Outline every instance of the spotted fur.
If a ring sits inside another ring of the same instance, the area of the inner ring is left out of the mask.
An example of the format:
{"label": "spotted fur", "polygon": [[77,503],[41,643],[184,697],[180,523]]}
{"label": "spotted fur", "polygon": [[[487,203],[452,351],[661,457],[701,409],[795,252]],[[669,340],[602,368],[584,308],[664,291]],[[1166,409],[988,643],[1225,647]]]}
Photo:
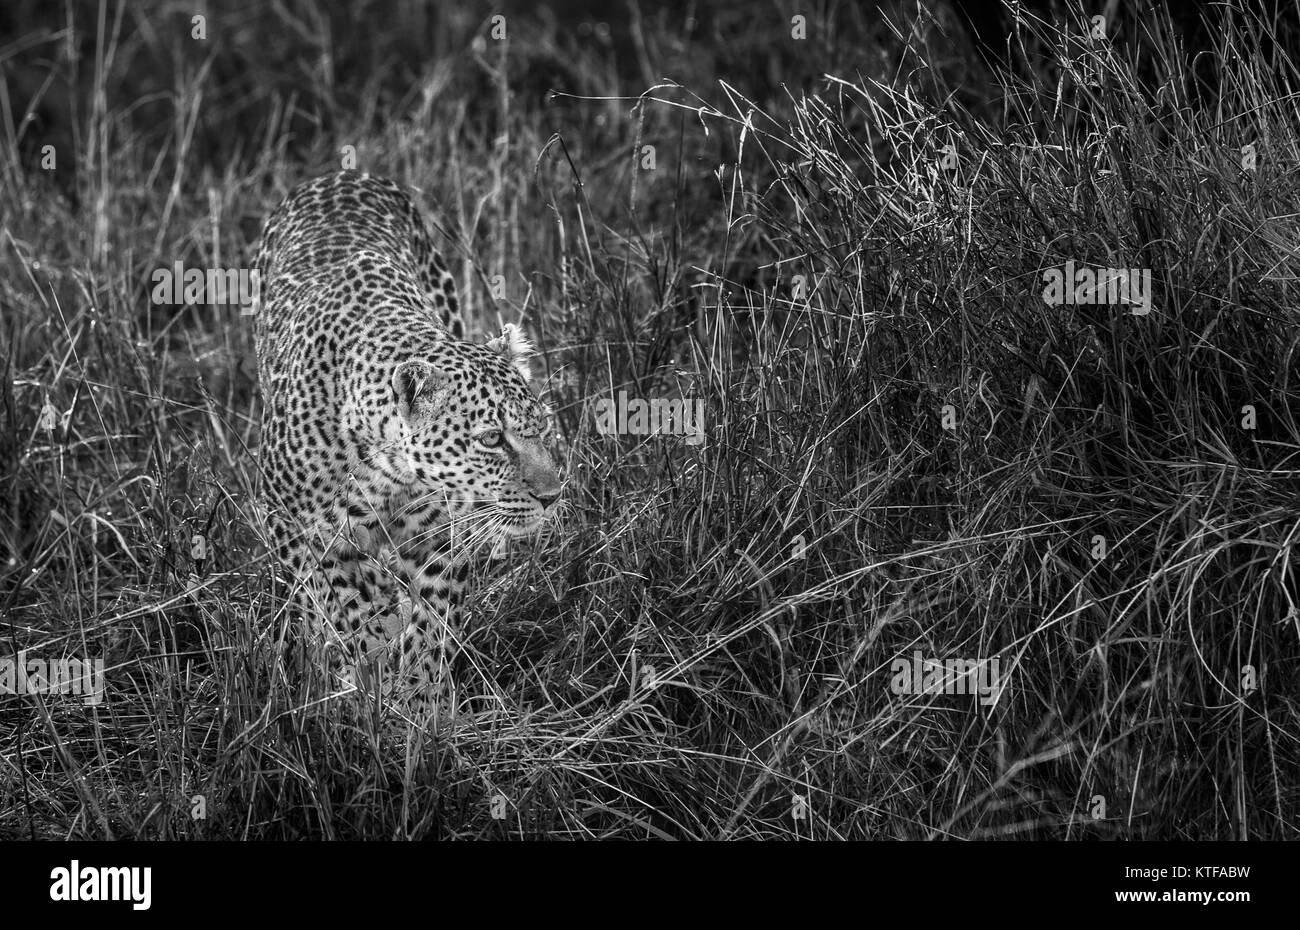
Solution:
{"label": "spotted fur", "polygon": [[410,198],[393,182],[350,171],[312,179],[296,188],[269,218],[257,256],[260,294],[255,330],[263,404],[261,461],[269,528],[280,559],[293,572],[300,605],[341,649],[343,675],[351,682],[367,659],[395,657],[396,682],[417,714],[454,698],[447,669],[453,654],[470,560],[509,536],[533,532],[554,509],[561,481],[544,441],[550,416],[527,382],[529,345],[513,325],[483,345],[463,340],[454,283]]}

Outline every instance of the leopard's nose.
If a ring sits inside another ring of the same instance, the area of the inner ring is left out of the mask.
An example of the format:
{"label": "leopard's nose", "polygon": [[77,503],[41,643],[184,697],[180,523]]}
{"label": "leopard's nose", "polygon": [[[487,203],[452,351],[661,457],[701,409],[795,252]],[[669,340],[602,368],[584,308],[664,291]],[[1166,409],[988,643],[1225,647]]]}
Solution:
{"label": "leopard's nose", "polygon": [[532,495],[544,506],[551,506],[560,496],[562,481],[554,466],[549,453],[541,446],[522,448],[519,453],[520,471],[524,484]]}
{"label": "leopard's nose", "polygon": [[551,506],[561,495],[558,487],[553,490],[536,490],[532,492],[534,497],[545,507]]}

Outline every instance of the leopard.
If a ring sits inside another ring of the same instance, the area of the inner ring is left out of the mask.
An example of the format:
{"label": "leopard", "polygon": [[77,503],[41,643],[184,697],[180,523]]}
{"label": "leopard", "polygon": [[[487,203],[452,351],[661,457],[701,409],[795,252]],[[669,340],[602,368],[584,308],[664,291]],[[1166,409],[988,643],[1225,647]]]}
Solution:
{"label": "leopard", "polygon": [[253,333],[261,395],[260,492],[269,544],[292,587],[292,601],[325,643],[328,662],[347,691],[365,690],[374,681],[385,698],[396,697],[416,718],[455,713],[456,695],[452,667],[462,632],[471,567],[494,560],[510,539],[534,534],[557,513],[563,480],[554,455],[552,413],[531,378],[532,345],[519,326],[508,322],[491,339],[469,340],[454,280],[410,194],[394,180],[346,169],[303,181],[269,214],[257,250]]}

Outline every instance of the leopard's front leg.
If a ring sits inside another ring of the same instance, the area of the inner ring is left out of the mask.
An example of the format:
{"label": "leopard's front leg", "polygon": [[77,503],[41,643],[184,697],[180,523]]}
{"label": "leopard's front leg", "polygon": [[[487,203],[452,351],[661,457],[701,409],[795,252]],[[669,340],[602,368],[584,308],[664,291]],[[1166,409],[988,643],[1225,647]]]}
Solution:
{"label": "leopard's front leg", "polygon": [[356,572],[355,556],[338,546],[321,546],[319,538],[272,509],[268,516],[268,530],[275,554],[287,572],[291,600],[302,622],[309,657],[321,663],[331,684],[340,680],[349,687],[356,684],[357,647],[356,636],[373,609],[371,594],[373,588]]}
{"label": "leopard's front leg", "polygon": [[403,625],[393,580],[384,568],[362,553],[341,548],[332,551],[321,560],[319,572],[327,592],[326,632],[335,648],[332,653],[337,659],[335,665],[340,678],[347,686],[356,687],[365,684],[358,672],[363,668],[381,673],[387,648]]}
{"label": "leopard's front leg", "polygon": [[443,558],[436,557],[423,566],[408,566],[409,588],[412,594],[410,619],[402,633],[400,648],[401,677],[410,706],[418,720],[437,711],[443,719],[454,716],[457,709],[457,695],[452,666],[459,649],[460,622],[459,585]]}
{"label": "leopard's front leg", "polygon": [[465,573],[449,566],[442,555],[425,561],[403,555],[389,538],[376,544],[377,532],[353,530],[345,536],[338,537],[313,568],[310,586],[316,606],[311,612],[319,620],[332,647],[329,651],[331,669],[346,685],[367,690],[371,682],[379,684],[379,694],[404,700],[415,720],[421,723],[437,710],[444,720],[454,712],[456,698],[451,666],[457,651],[458,596]]}
{"label": "leopard's front leg", "polygon": [[437,712],[440,718],[447,719],[455,715],[457,695],[452,670],[452,663],[457,653],[456,632],[454,622],[445,610],[417,598],[412,604],[410,621],[402,632],[400,643],[400,677],[403,687],[403,694],[415,719],[419,722]]}

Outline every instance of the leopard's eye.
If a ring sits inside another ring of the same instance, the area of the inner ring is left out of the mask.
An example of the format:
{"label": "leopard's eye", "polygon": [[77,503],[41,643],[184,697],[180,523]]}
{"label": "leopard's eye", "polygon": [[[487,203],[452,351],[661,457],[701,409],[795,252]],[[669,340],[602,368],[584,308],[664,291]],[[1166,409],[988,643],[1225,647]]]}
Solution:
{"label": "leopard's eye", "polygon": [[503,434],[500,430],[491,430],[481,434],[478,438],[478,442],[485,447],[490,448],[495,448],[500,447],[504,439]]}

